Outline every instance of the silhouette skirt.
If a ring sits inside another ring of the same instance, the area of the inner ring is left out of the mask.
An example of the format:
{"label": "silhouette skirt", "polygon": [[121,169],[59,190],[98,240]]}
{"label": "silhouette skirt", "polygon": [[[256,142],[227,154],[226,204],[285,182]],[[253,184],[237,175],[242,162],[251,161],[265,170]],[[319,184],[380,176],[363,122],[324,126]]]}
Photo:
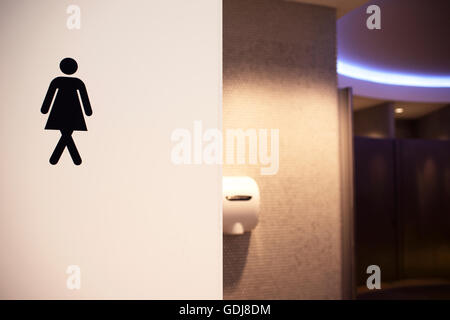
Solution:
{"label": "silhouette skirt", "polygon": [[76,90],[70,88],[64,89],[59,88],[47,122],[45,128],[51,130],[64,130],[83,131],[87,131],[86,123],[85,122],[81,104]]}

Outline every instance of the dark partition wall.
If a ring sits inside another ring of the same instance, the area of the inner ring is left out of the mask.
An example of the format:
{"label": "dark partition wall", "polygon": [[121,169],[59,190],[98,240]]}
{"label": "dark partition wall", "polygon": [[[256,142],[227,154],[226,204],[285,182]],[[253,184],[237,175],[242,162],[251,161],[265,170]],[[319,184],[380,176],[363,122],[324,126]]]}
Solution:
{"label": "dark partition wall", "polygon": [[355,242],[358,285],[364,285],[368,276],[365,271],[368,265],[374,264],[381,266],[382,282],[403,278],[450,277],[450,141],[403,139],[405,140],[363,138],[357,137],[354,144],[355,172]]}
{"label": "dark partition wall", "polygon": [[450,141],[422,140],[398,140],[397,145],[397,158],[399,163],[398,170],[398,185],[399,213],[402,223],[402,277],[450,277]]}
{"label": "dark partition wall", "polygon": [[383,281],[394,280],[397,276],[398,265],[397,260],[397,242],[395,196],[395,184],[394,139],[376,139],[357,137],[354,142],[355,174],[355,220],[356,224],[355,233],[356,263],[357,281],[358,285],[364,285],[367,279],[366,268],[370,265],[376,265],[380,266]]}

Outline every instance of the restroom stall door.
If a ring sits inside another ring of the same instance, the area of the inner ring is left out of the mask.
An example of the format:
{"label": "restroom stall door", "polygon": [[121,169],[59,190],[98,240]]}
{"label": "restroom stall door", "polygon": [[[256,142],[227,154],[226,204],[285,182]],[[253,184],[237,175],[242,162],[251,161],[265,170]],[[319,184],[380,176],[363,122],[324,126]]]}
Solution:
{"label": "restroom stall door", "polygon": [[398,167],[399,205],[399,211],[403,227],[402,234],[402,277],[412,278],[423,277],[450,277],[450,141],[424,140],[398,140],[397,145],[397,161],[402,165]]}
{"label": "restroom stall door", "polygon": [[356,137],[354,141],[355,177],[355,237],[357,285],[365,285],[368,275],[365,270],[371,265],[376,265],[380,267],[383,281],[394,280],[397,276],[398,265],[397,256],[397,224],[395,202],[395,173],[394,140],[390,139],[376,139]]}

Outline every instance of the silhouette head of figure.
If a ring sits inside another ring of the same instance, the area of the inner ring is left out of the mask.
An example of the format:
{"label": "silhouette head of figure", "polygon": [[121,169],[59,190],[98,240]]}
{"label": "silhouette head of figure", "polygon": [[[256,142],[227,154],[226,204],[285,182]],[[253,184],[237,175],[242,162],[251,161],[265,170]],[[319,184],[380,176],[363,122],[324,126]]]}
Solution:
{"label": "silhouette head of figure", "polygon": [[78,66],[76,61],[74,59],[70,58],[64,58],[60,63],[60,68],[63,73],[69,75],[74,74],[77,70]]}

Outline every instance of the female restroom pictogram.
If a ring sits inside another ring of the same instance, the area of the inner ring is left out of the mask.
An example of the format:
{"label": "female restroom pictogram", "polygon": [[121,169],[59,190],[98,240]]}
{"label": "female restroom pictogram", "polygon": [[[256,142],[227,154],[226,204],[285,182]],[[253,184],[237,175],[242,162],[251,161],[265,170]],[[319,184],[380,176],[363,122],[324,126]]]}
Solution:
{"label": "female restroom pictogram", "polygon": [[[88,131],[85,122],[83,112],[88,116],[92,116],[92,110],[85,85],[82,80],[74,77],[67,77],[61,76],[52,80],[41,108],[41,113],[46,114],[51,109],[45,128],[47,130],[61,130],[61,137],[56,146],[49,160],[52,165],[57,164],[65,148],[67,148],[75,165],[80,165],[82,160],[72,137],[73,131]],[[77,62],[71,58],[65,58],[60,63],[60,68],[63,73],[69,75],[74,74],[78,68]],[[53,105],[52,102],[56,93]]]}

